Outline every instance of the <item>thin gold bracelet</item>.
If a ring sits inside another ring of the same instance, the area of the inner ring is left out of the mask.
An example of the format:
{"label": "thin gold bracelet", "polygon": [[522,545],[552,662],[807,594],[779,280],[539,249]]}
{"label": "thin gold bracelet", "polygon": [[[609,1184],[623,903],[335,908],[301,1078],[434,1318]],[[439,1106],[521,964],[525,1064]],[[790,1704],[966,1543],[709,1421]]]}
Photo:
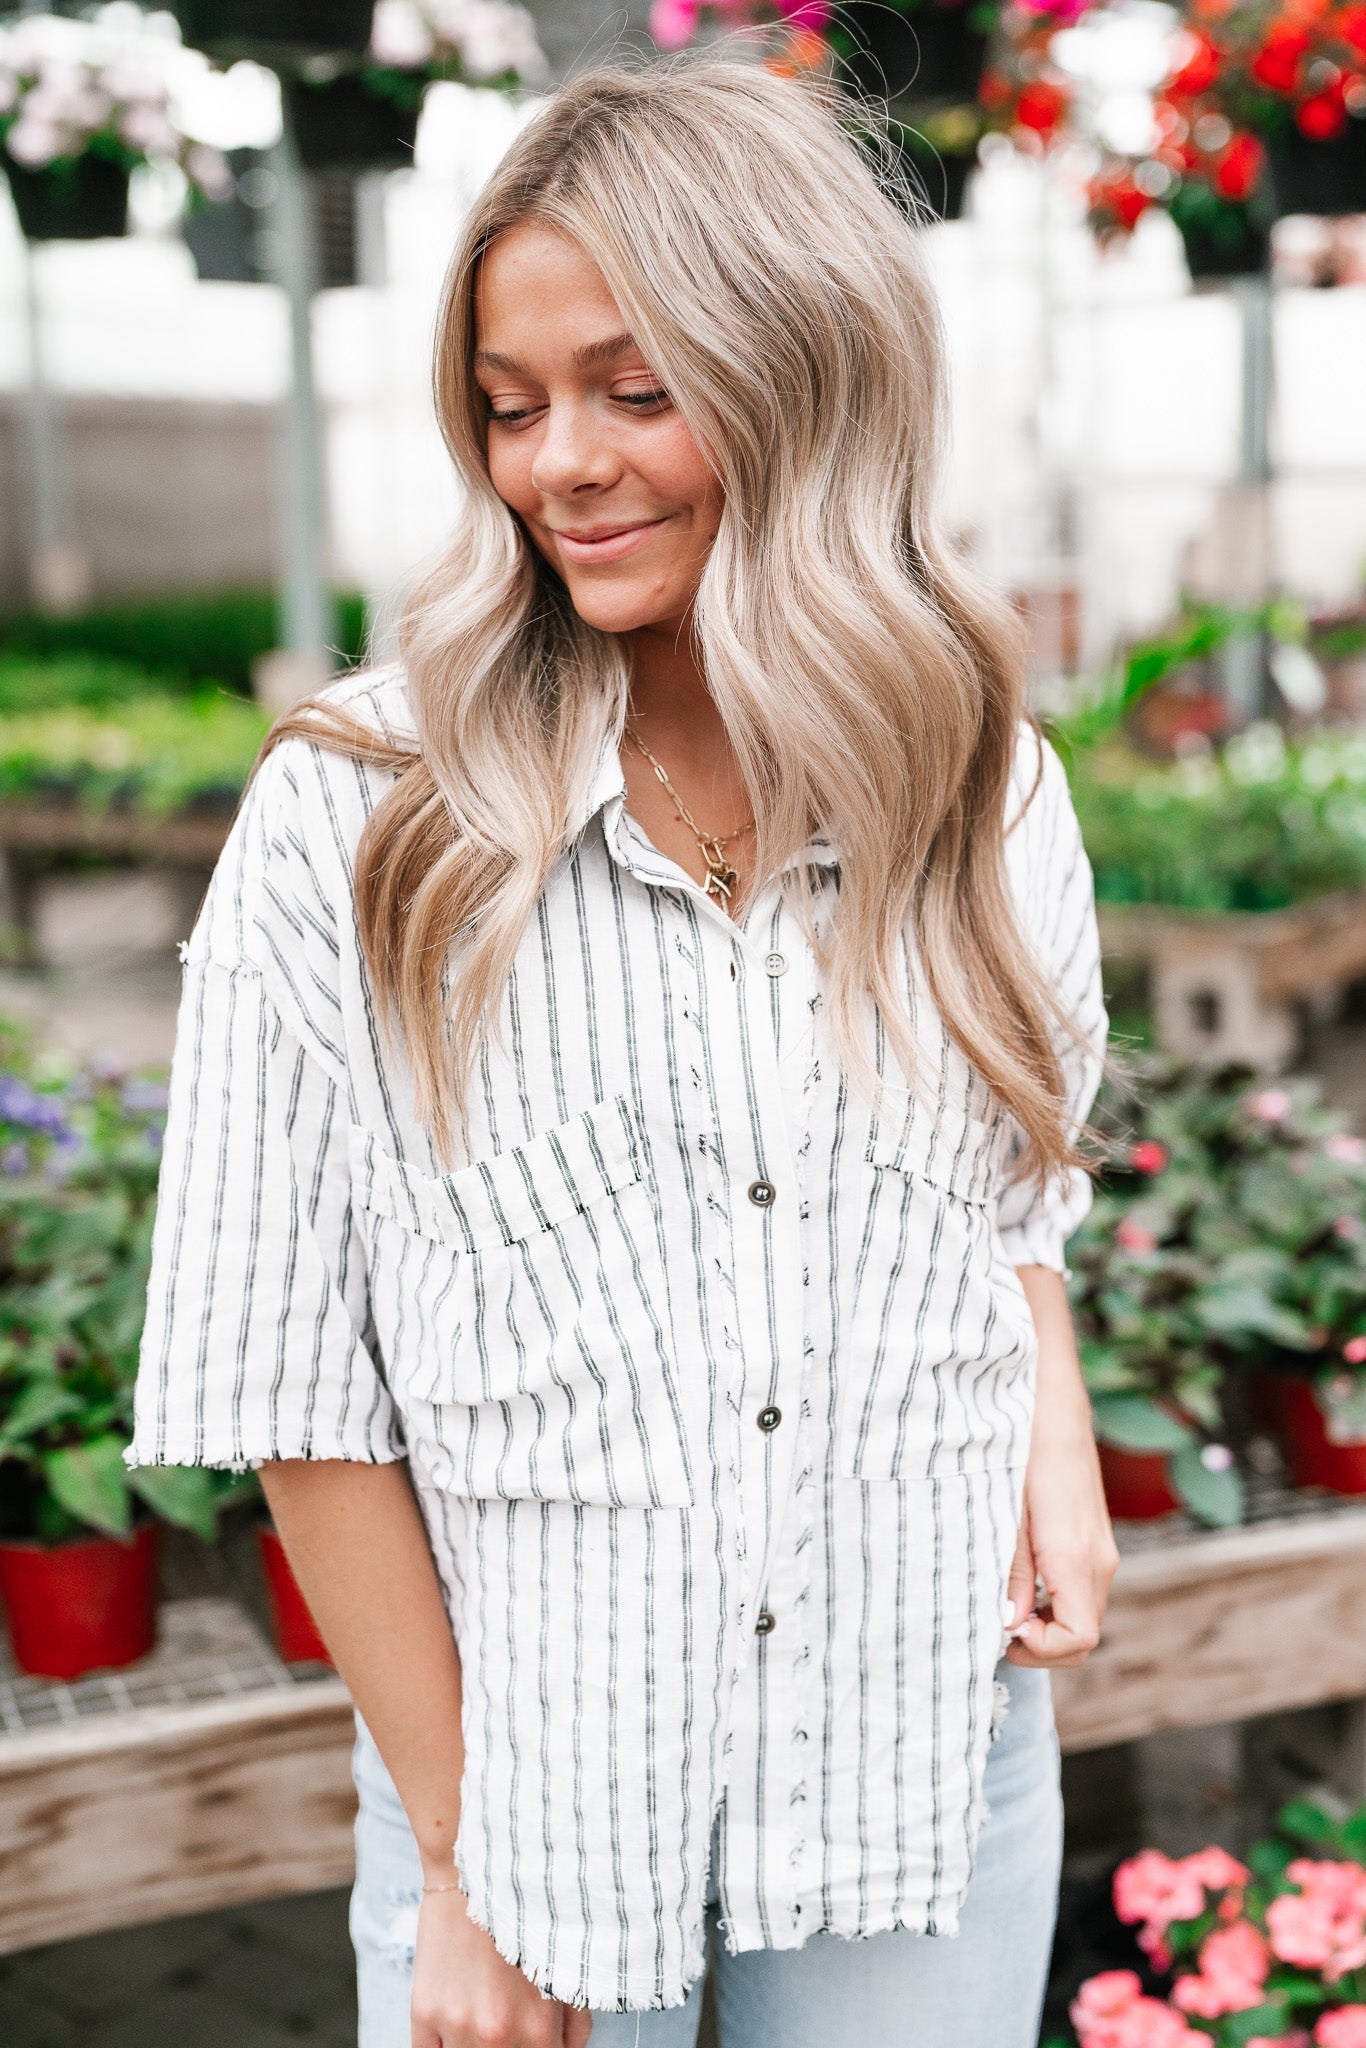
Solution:
{"label": "thin gold bracelet", "polygon": [[422,1890],[423,1895],[463,1890],[463,1886],[458,1883],[435,1885],[423,1885]]}

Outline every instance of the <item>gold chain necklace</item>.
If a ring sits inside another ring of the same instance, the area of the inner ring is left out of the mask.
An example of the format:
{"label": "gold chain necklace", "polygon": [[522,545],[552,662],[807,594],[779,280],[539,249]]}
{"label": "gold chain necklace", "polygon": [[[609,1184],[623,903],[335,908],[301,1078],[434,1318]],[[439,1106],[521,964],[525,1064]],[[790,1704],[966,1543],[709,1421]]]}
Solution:
{"label": "gold chain necklace", "polygon": [[707,871],[703,893],[713,896],[723,906],[728,905],[738,881],[737,871],[726,856],[725,848],[733,841],[743,837],[755,828],[752,820],[724,835],[704,832],[691,815],[662,764],[645,743],[632,723],[627,723],[624,734],[646,760],[673,803],[680,819],[696,840]]}

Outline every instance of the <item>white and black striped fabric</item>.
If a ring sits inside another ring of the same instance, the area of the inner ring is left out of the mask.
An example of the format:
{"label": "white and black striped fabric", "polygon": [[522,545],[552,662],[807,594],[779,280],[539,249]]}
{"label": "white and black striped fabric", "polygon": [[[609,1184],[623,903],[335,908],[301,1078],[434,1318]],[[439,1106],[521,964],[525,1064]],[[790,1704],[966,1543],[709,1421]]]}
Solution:
{"label": "white and black striped fabric", "polygon": [[[547,883],[476,1075],[461,1160],[445,1171],[416,1121],[403,1057],[386,1049],[359,953],[351,888],[353,848],[386,777],[291,740],[257,776],[188,947],[132,1461],[240,1465],[279,1458],[410,1460],[463,1662],[468,1755],[457,1860],[475,1913],[507,1955],[557,1998],[603,2009],[678,2004],[701,1969],[706,1862],[718,1813],[722,1923],[733,1948],[794,1946],[818,1930],[952,1932],[971,1871],[1032,1403],[1034,1336],[1016,1265],[1056,1266],[1089,1198],[1083,1177],[1042,1196],[1009,1178],[1016,1135],[948,1040],[912,967],[906,973],[927,1080],[870,1105],[847,1086],[827,1035],[813,950],[775,883],[736,927],[630,819],[616,752],[606,753],[578,837]],[[1064,1048],[1074,1114],[1090,1108],[1105,1031],[1090,880],[1059,764],[1026,733],[1009,858],[1023,919],[1081,1035]],[[401,676],[388,672],[337,686],[336,699],[392,727],[411,729]],[[836,855],[819,841],[805,855],[817,931],[839,883]]]}

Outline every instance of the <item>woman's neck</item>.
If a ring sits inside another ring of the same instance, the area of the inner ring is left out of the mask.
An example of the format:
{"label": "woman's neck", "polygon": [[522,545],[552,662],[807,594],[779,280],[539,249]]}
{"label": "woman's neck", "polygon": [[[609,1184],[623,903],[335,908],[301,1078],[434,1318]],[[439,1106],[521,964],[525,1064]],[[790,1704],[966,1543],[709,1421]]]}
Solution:
{"label": "woman's neck", "polygon": [[708,688],[689,623],[644,627],[624,637],[631,669],[630,708],[632,719],[664,742],[674,742],[688,754],[712,760],[721,746],[728,750],[723,722]]}

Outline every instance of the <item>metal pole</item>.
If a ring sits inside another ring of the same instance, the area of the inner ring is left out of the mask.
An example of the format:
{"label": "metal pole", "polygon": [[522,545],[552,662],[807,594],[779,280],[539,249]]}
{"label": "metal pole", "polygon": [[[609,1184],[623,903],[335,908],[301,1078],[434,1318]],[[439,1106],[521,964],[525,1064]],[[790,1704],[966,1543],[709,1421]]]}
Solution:
{"label": "metal pole", "polygon": [[[1271,585],[1270,488],[1272,473],[1270,437],[1273,384],[1273,295],[1270,275],[1264,274],[1235,279],[1233,292],[1240,316],[1241,348],[1241,402],[1237,491],[1244,515],[1238,526],[1249,557],[1235,572],[1240,595],[1253,605],[1265,604]],[[1267,700],[1266,634],[1261,629],[1231,637],[1224,645],[1222,660],[1224,691],[1229,701],[1245,719],[1264,713]]]}
{"label": "metal pole", "polygon": [[313,373],[311,315],[318,274],[314,220],[309,189],[287,123],[268,159],[276,181],[274,211],[276,279],[287,296],[290,334],[291,376],[282,415],[279,454],[281,644],[285,659],[277,657],[259,692],[277,709],[325,681],[335,668],[336,618],[328,568],[326,500],[322,440]]}
{"label": "metal pole", "polygon": [[43,327],[37,256],[33,246],[25,240],[22,255],[28,371],[22,410],[29,506],[28,574],[31,596],[40,610],[59,614],[77,609],[89,596],[89,566],[73,542],[70,496],[61,423],[44,364]]}

